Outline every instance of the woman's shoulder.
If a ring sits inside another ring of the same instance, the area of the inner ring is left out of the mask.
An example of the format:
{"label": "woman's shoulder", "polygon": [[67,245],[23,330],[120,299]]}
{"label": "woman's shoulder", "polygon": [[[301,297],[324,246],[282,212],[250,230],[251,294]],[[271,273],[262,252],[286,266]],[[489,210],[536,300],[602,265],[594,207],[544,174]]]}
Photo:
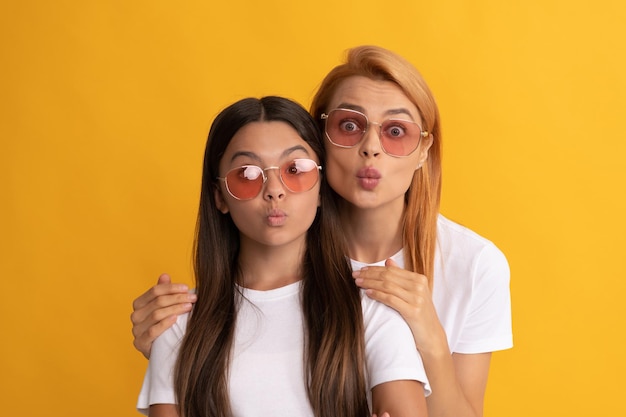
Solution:
{"label": "woman's shoulder", "polygon": [[445,274],[449,276],[473,276],[472,280],[487,276],[492,276],[497,280],[503,279],[508,282],[509,276],[509,266],[505,255],[493,242],[464,226],[450,220],[440,214],[438,221],[437,238],[437,255],[435,265],[436,273]]}
{"label": "woman's shoulder", "polygon": [[437,245],[442,254],[451,253],[465,258],[474,256],[486,251],[492,253],[496,256],[499,255],[504,256],[498,247],[489,239],[462,225],[451,220],[440,214],[437,223]]}
{"label": "woman's shoulder", "polygon": [[456,241],[460,240],[463,242],[470,242],[479,245],[493,244],[491,241],[465,226],[451,220],[441,214],[439,214],[437,222],[437,233],[439,239],[452,239]]}
{"label": "woman's shoulder", "polygon": [[466,227],[440,216],[438,223],[437,257],[435,263],[435,283],[433,291],[433,301],[448,336],[451,349],[455,352],[464,353],[489,352],[509,348],[512,344],[511,330],[510,271],[508,262],[502,251],[491,241]]}

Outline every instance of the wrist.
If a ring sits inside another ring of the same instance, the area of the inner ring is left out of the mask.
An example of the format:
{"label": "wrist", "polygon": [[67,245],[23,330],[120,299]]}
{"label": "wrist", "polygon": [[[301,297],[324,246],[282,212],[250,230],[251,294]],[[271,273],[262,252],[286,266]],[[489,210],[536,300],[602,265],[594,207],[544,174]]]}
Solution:
{"label": "wrist", "polygon": [[415,345],[420,354],[424,359],[429,358],[434,359],[434,360],[452,356],[450,350],[445,332],[441,327],[439,331],[433,332],[427,343],[419,345]]}

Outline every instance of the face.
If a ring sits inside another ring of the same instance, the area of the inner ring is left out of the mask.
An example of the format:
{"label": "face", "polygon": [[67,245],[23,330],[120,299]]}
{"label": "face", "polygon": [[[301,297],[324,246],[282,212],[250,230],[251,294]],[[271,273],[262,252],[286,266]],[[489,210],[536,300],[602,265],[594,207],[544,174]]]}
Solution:
{"label": "face", "polygon": [[371,124],[360,143],[351,148],[342,148],[334,145],[326,138],[326,146],[328,158],[326,172],[331,187],[348,202],[360,209],[373,209],[389,205],[404,205],[404,196],[409,187],[415,172],[427,160],[429,147],[432,143],[432,136],[422,137],[416,150],[407,156],[399,157],[391,156],[383,151],[380,141],[378,124],[390,119],[402,119],[416,122],[421,127],[422,121],[417,108],[396,84],[388,81],[374,80],[360,76],[352,76],[341,82],[332,97],[326,112],[338,108],[343,108],[356,110],[366,115]]}
{"label": "face", "polygon": [[[301,192],[293,192],[281,181],[279,171],[282,171],[288,186],[291,180],[287,176],[295,169],[289,162],[295,159],[311,159],[319,166],[319,159],[312,149],[291,126],[284,122],[273,121],[269,122],[254,122],[246,125],[237,132],[228,145],[219,165],[219,177],[226,177],[228,172],[244,165],[254,165],[263,169],[267,178],[259,193],[243,196],[248,199],[238,199],[232,196],[227,189],[225,181],[220,181],[219,188],[215,195],[217,207],[223,213],[229,213],[240,232],[242,245],[247,244],[270,246],[279,246],[292,243],[303,244],[307,230],[314,220],[319,202],[319,180],[308,190]],[[241,196],[243,190],[234,179],[228,183],[234,194]],[[283,167],[284,169],[266,169],[269,167]],[[249,177],[249,173],[242,171],[241,175]]]}

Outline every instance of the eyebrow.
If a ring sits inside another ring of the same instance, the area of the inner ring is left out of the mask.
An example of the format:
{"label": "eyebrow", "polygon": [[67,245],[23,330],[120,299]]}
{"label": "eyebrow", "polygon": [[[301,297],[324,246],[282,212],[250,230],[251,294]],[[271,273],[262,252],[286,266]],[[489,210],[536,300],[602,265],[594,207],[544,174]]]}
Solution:
{"label": "eyebrow", "polygon": [[[387,116],[399,115],[402,114],[406,115],[413,121],[415,121],[410,111],[406,108],[395,108],[393,109],[386,110],[384,114]],[[340,103],[336,108],[341,108],[359,111],[360,112],[366,114],[364,107],[358,105],[347,103]]]}
{"label": "eyebrow", "polygon": [[[248,151],[238,151],[233,154],[230,160],[232,162],[237,158],[242,156],[250,158],[259,162],[260,164],[261,159],[256,153]],[[283,151],[280,157],[282,158],[288,156],[294,152],[299,150],[305,152],[308,157],[309,153],[305,147],[301,145],[295,145]]]}

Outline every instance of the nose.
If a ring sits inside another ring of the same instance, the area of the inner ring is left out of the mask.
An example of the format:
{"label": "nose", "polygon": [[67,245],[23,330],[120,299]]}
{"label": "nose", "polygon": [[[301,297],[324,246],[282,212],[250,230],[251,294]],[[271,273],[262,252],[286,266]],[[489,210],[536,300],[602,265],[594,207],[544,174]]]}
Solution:
{"label": "nose", "polygon": [[379,135],[379,131],[380,127],[370,122],[366,131],[361,141],[360,146],[360,155],[367,158],[372,157],[376,157],[382,153],[382,150]]}
{"label": "nose", "polygon": [[267,179],[264,185],[264,199],[270,201],[276,199],[280,200],[285,197],[286,192],[285,188],[279,176],[278,168],[271,167],[273,168],[265,170]]}

